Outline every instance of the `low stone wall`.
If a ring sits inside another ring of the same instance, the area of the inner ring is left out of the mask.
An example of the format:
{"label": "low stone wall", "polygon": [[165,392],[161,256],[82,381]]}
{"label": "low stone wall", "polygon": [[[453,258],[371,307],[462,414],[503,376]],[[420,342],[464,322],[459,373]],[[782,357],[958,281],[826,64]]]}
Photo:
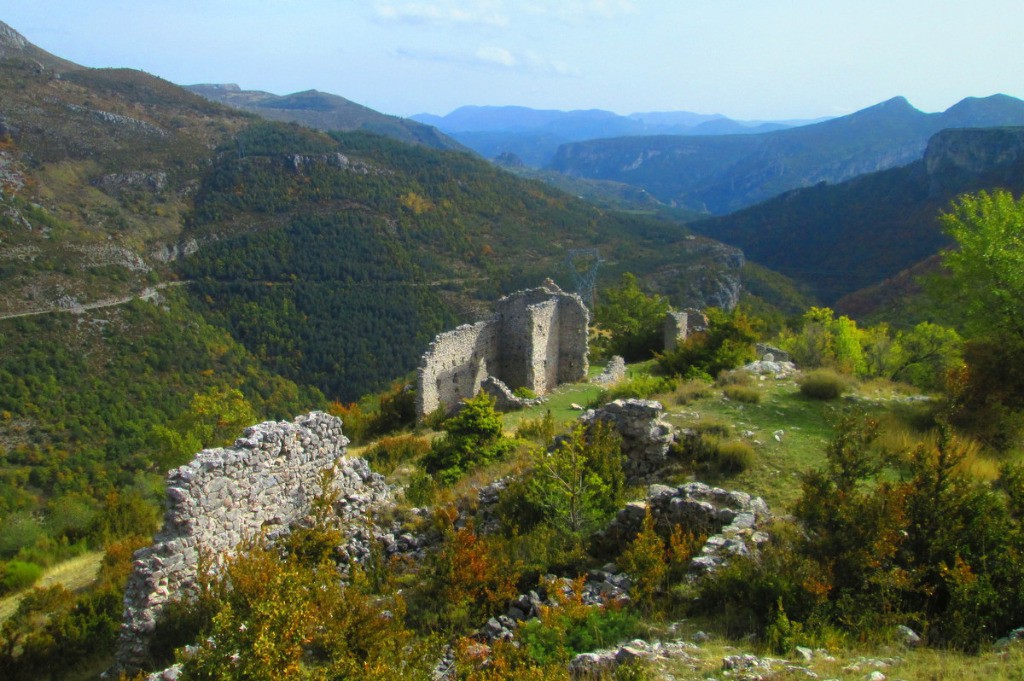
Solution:
{"label": "low stone wall", "polygon": [[195,586],[200,554],[210,556],[214,562],[231,555],[242,541],[263,535],[273,539],[287,533],[291,525],[308,519],[312,500],[322,493],[321,475],[326,470],[334,469],[333,483],[340,495],[337,509],[350,517],[363,514],[368,506],[386,500],[389,492],[381,476],[371,472],[364,459],[342,459],[349,440],[343,435],[341,419],[317,411],[288,422],[267,422],[248,428],[232,447],[200,451],[192,462],[167,473],[167,506],[164,524],[153,545],[135,553],[134,569],[126,586],[124,615],[116,658],[116,670],[133,670],[146,665],[150,638],[167,603],[186,594]]}
{"label": "low stone wall", "polygon": [[626,376],[626,366],[623,357],[614,354],[610,359],[601,374],[591,380],[592,383],[599,385],[608,386],[613,385],[624,380]]}

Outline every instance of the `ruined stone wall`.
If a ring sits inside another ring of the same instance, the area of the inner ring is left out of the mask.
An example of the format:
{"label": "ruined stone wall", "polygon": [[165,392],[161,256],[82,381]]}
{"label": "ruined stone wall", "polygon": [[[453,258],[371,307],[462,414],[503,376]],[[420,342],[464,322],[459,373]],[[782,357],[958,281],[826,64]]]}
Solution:
{"label": "ruined stone wall", "polygon": [[674,350],[680,343],[686,339],[688,333],[687,318],[687,314],[683,312],[668,311],[665,316],[663,330],[664,335],[663,342],[665,352]]}
{"label": "ruined stone wall", "polygon": [[475,395],[484,379],[493,372],[498,360],[497,328],[490,320],[470,325],[464,325],[437,336],[421,359],[417,379],[417,411],[421,417],[433,412],[442,405],[449,407],[456,404],[462,399]]}
{"label": "ruined stone wall", "polygon": [[381,476],[371,472],[364,459],[342,459],[348,440],[343,434],[341,419],[315,411],[289,422],[267,422],[248,428],[232,447],[203,450],[188,464],[170,471],[167,477],[167,506],[164,525],[153,545],[137,552],[125,594],[125,611],[116,659],[119,670],[137,669],[146,663],[150,637],[167,603],[194,588],[201,553],[216,560],[232,554],[240,542],[264,534],[273,539],[286,533],[290,525],[304,520],[309,515],[311,501],[321,493],[321,472],[334,467],[334,483],[346,508],[362,513],[368,506],[385,500],[389,494]]}
{"label": "ruined stone wall", "polygon": [[706,331],[708,327],[708,321],[706,315],[696,309],[688,309],[680,312],[670,310],[666,314],[663,324],[663,340],[664,350],[668,352],[675,349],[692,334],[702,331]]}
{"label": "ruined stone wall", "polygon": [[493,376],[511,388],[526,387],[541,395],[562,383],[586,380],[588,368],[588,335],[589,313],[578,296],[564,293],[551,283],[541,287],[518,292],[502,298],[497,304],[494,316],[488,320],[439,334],[421,359],[417,382],[417,407],[420,417],[430,414],[440,406],[450,410],[462,399],[471,397],[479,391],[485,378]]}

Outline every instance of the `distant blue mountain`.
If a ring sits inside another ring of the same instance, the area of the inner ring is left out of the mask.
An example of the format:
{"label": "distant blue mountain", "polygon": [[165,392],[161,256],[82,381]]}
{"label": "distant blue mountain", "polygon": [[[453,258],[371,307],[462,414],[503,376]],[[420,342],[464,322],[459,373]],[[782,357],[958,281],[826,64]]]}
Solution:
{"label": "distant blue mountain", "polygon": [[[821,183],[838,183],[863,174],[905,165],[923,157],[928,139],[942,129],[1024,125],[1024,102],[1004,94],[983,98],[967,98],[942,113],[924,113],[913,107],[904,97],[897,97],[854,113],[815,124],[753,134],[629,136],[566,143],[559,148],[549,168],[575,177],[614,181],[644,189],[663,203],[721,215],[764,201],[789,190]],[[730,129],[728,121],[714,120],[696,126],[725,132]]]}
{"label": "distant blue mountain", "polygon": [[625,116],[602,110],[540,110],[517,106],[464,106],[444,116],[417,114],[410,119],[433,126],[485,157],[492,158],[509,153],[515,154],[528,166],[541,167],[550,163],[558,146],[569,142],[630,136],[748,134],[793,127],[810,121],[767,122],[763,121],[736,121],[719,114],[700,114],[686,111],[636,113]]}

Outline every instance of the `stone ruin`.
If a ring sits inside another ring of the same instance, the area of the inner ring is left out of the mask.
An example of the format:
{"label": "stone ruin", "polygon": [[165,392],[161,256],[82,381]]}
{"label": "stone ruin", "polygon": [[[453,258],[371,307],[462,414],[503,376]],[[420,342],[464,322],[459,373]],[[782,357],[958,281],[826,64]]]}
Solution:
{"label": "stone ruin", "polygon": [[203,450],[190,463],[170,471],[167,477],[167,506],[164,524],[152,546],[139,550],[134,557],[134,569],[126,586],[124,614],[116,657],[116,670],[133,670],[146,666],[150,640],[161,614],[170,601],[185,596],[195,588],[201,554],[219,560],[232,555],[241,542],[262,536],[272,539],[288,534],[291,525],[309,520],[312,501],[322,493],[322,473],[333,470],[332,484],[339,494],[335,509],[343,519],[362,518],[371,507],[389,500],[389,491],[381,476],[371,471],[364,459],[344,459],[348,439],[343,435],[341,419],[322,412],[313,412],[289,422],[267,422],[247,428],[232,447]]}
{"label": "stone ruin", "polygon": [[543,286],[514,293],[498,301],[494,314],[490,319],[439,334],[421,359],[417,380],[417,412],[422,418],[440,408],[450,411],[462,400],[475,396],[489,376],[511,389],[525,387],[542,396],[561,383],[585,381],[588,373],[588,334],[589,312],[578,295],[566,293],[549,280]]}
{"label": "stone ruin", "polygon": [[663,345],[666,352],[673,350],[692,333],[708,330],[708,321],[706,315],[695,309],[687,309],[681,312],[671,310],[666,313],[663,324]]}
{"label": "stone ruin", "polygon": [[597,422],[609,424],[619,435],[622,441],[621,448],[624,457],[623,470],[629,480],[636,481],[656,472],[667,464],[670,450],[676,436],[675,428],[663,419],[663,405],[658,401],[635,399],[619,399],[598,408],[586,411],[580,418],[580,422],[587,427]]}
{"label": "stone ruin", "polygon": [[[641,528],[645,514],[650,510],[658,533],[667,540],[676,525],[709,536],[700,554],[691,560],[691,571],[695,573],[712,571],[726,561],[729,555],[743,555],[768,539],[767,534],[756,530],[770,518],[769,509],[762,499],[742,492],[722,490],[695,481],[678,487],[651,484],[646,500],[629,503],[608,527],[593,537],[595,550],[614,555],[635,538]],[[651,400],[628,399],[614,401],[596,410],[590,410],[579,419],[586,425],[601,421],[608,424],[622,437],[623,467],[628,479],[633,482],[648,479],[669,463],[673,445],[685,446],[693,431],[679,430],[663,419],[664,412],[661,403]]]}

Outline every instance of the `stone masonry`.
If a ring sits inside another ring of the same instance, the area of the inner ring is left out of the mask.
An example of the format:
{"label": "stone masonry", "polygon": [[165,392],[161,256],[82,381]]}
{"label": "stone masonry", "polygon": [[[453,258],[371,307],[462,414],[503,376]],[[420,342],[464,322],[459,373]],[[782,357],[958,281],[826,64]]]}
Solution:
{"label": "stone masonry", "polygon": [[681,312],[668,310],[663,323],[663,345],[666,352],[673,350],[692,333],[707,330],[708,323],[707,318],[702,312],[694,309],[688,309]]}
{"label": "stone masonry", "polygon": [[489,375],[513,389],[525,386],[540,396],[560,384],[585,380],[588,372],[588,333],[589,313],[578,295],[565,293],[549,280],[542,287],[516,292],[498,301],[494,315],[488,320],[460,327],[437,336],[421,359],[417,381],[417,408],[420,416],[426,416],[440,407],[450,412],[462,399],[473,397]]}
{"label": "stone masonry", "polygon": [[137,552],[125,594],[125,607],[116,659],[116,670],[134,670],[146,665],[151,634],[168,602],[185,595],[194,588],[201,554],[210,557],[214,564],[231,555],[242,541],[263,535],[271,539],[287,534],[290,526],[308,519],[312,500],[322,492],[321,472],[333,468],[333,483],[346,516],[362,516],[370,506],[386,501],[389,493],[382,477],[371,471],[363,459],[343,459],[348,439],[343,435],[341,419],[315,411],[289,422],[268,422],[247,428],[232,447],[208,449],[198,453],[192,462],[167,473],[167,507],[164,524],[153,545]]}

